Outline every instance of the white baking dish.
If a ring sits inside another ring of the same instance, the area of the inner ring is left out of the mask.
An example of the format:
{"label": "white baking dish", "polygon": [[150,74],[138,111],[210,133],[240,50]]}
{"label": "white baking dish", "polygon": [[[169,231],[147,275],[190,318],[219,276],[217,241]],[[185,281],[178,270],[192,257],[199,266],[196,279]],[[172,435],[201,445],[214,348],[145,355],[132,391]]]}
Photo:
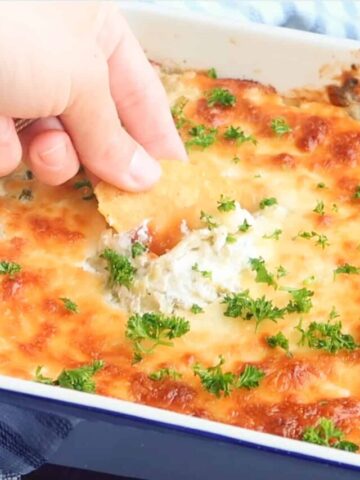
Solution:
{"label": "white baking dish", "polygon": [[[83,423],[72,435],[68,444],[64,445],[53,461],[106,472],[152,479],[180,479],[243,478],[261,478],[276,461],[277,479],[316,478],[358,478],[360,474],[360,455],[345,452],[231,426],[105,397],[56,388],[21,380],[0,376],[0,400],[26,407],[75,416],[104,423]],[[329,82],[335,74],[360,59],[358,42],[331,39],[317,35],[284,29],[232,22],[209,20],[192,16],[180,16],[162,12],[155,8],[133,1],[122,3],[124,12],[150,59],[179,67],[200,69],[215,67],[221,76],[248,78],[272,84],[281,91],[308,86],[319,87]],[[195,452],[199,452],[189,463],[188,458]],[[187,457],[179,456],[179,451],[187,453]],[[104,426],[107,421],[117,427]],[[120,448],[115,453],[115,444]],[[332,464],[331,474],[328,468]]]}

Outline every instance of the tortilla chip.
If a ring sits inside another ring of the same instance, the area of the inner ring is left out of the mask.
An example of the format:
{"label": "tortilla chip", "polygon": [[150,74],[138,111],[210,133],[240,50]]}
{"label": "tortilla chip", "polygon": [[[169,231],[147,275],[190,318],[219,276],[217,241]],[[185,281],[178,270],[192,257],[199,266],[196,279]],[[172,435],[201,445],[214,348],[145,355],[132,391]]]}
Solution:
{"label": "tortilla chip", "polygon": [[96,186],[95,191],[99,204],[99,211],[105,218],[110,226],[119,232],[123,232],[135,229],[145,221],[148,221],[153,235],[167,239],[168,247],[176,242],[175,237],[179,236],[181,222],[185,220],[190,228],[195,228],[202,224],[199,219],[201,210],[211,213],[216,210],[217,202],[222,194],[235,198],[235,183],[221,176],[219,171],[214,165],[199,165],[174,161],[162,161],[163,174],[159,182],[149,191],[141,193],[134,193],[124,192],[111,185],[101,182]]}

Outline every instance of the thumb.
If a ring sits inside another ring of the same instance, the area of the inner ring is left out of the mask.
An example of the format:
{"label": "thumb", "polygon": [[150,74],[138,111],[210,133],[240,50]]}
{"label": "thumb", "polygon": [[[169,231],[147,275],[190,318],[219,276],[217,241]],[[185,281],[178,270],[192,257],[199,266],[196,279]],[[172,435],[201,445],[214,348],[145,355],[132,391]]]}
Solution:
{"label": "thumb", "polygon": [[121,126],[115,105],[110,92],[107,64],[102,58],[93,56],[89,67],[82,70],[81,77],[78,82],[79,88],[75,89],[75,96],[70,105],[62,115],[61,119],[70,136],[82,163],[94,174],[101,179],[127,191],[139,191],[148,189],[159,179],[161,172],[160,164],[148,154]]}

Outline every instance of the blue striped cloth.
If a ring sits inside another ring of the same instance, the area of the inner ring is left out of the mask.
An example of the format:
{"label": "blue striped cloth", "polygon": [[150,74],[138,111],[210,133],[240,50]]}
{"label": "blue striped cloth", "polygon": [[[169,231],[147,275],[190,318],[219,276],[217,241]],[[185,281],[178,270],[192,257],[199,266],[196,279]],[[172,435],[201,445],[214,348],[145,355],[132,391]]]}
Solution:
{"label": "blue striped cloth", "polygon": [[[353,39],[360,39],[360,2],[351,0],[298,0],[294,1],[262,0],[256,0],[250,1],[240,0],[132,0],[150,5],[154,8],[182,12],[193,12],[218,18],[229,18],[233,21],[244,22],[254,22],[287,27],[320,33],[338,37],[345,37]],[[54,415],[49,415],[30,410],[21,410],[8,405],[0,405],[0,480],[12,480],[35,469],[45,462],[58,447],[78,421],[72,418],[66,418]]]}

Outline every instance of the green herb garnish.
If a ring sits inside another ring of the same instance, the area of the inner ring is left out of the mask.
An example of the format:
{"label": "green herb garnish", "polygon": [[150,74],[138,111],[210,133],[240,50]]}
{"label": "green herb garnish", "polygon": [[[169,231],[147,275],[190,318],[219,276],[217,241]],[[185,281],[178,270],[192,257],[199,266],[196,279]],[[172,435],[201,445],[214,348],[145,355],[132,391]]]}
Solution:
{"label": "green herb garnish", "polygon": [[276,335],[268,337],[266,340],[268,345],[272,348],[274,348],[278,347],[284,350],[288,354],[286,355],[290,355],[289,348],[289,342],[288,340],[282,332],[278,332]]}
{"label": "green herb garnish", "polygon": [[142,243],[138,241],[136,241],[132,244],[131,249],[131,254],[133,259],[141,255],[147,251],[147,246]]}
{"label": "green herb garnish", "polygon": [[237,375],[231,372],[222,372],[222,366],[225,361],[222,355],[219,358],[219,362],[214,366],[206,368],[197,362],[193,367],[194,374],[199,377],[202,385],[208,392],[220,398],[221,394],[225,396],[229,396],[234,388],[245,388],[249,389],[259,386],[260,382],[265,375],[263,371],[254,366],[247,365],[241,374]]}
{"label": "green herb garnish", "polygon": [[208,214],[203,211],[201,211],[200,216],[200,220],[205,223],[208,229],[211,230],[218,227],[219,226],[215,219],[212,215]]}
{"label": "green herb garnish", "polygon": [[260,201],[259,205],[260,209],[265,209],[265,208],[270,206],[277,205],[278,203],[276,198],[275,197],[271,197],[269,198],[264,198],[264,199]]}
{"label": "green herb garnish", "polygon": [[263,236],[264,239],[270,239],[279,240],[280,235],[282,234],[282,230],[280,229],[276,229],[272,234],[266,235]]}
{"label": "green herb garnish", "polygon": [[192,270],[201,274],[204,278],[208,278],[211,279],[212,277],[212,272],[210,271],[200,270],[197,262],[192,266]]}
{"label": "green herb garnish", "polygon": [[267,285],[271,285],[275,287],[277,286],[277,284],[274,278],[274,275],[268,272],[266,268],[264,259],[260,258],[250,258],[249,261],[251,268],[252,271],[256,272],[256,276],[255,281],[259,283],[266,283]]}
{"label": "green herb garnish", "polygon": [[226,238],[226,243],[231,244],[236,243],[237,239],[235,235],[231,234],[228,234]]}
{"label": "green herb garnish", "polygon": [[21,266],[18,264],[14,262],[8,261],[0,261],[0,275],[4,275],[7,274],[11,276],[21,271]]}
{"label": "green herb garnish", "polygon": [[325,209],[324,202],[322,201],[317,201],[317,203],[314,209],[313,208],[313,212],[318,214],[322,216],[325,214]]}
{"label": "green herb garnish", "polygon": [[70,299],[65,297],[60,297],[60,300],[63,302],[65,309],[73,313],[78,313],[78,308],[77,304]]}
{"label": "green herb garnish", "polygon": [[341,274],[352,274],[359,275],[360,273],[360,267],[357,267],[346,263],[338,267],[334,270],[334,278],[336,278],[336,275]]}
{"label": "green herb garnish", "polygon": [[317,184],[317,188],[322,189],[326,188],[326,186],[324,182],[320,182]]}
{"label": "green herb garnish", "polygon": [[256,330],[261,322],[267,319],[272,321],[277,322],[277,319],[282,318],[286,312],[286,308],[279,308],[273,305],[272,300],[267,300],[264,296],[255,299],[250,297],[249,290],[247,290],[237,293],[232,293],[225,296],[222,303],[226,304],[226,309],[223,315],[234,318],[241,318],[245,320],[250,320],[254,319],[256,323]]}
{"label": "green herb garnish", "polygon": [[233,106],[235,105],[237,100],[235,96],[227,89],[221,88],[214,88],[214,89],[207,93],[207,100],[208,106],[212,107],[218,105],[229,107],[229,106]]}
{"label": "green herb garnish", "polygon": [[252,225],[248,223],[248,222],[245,218],[243,222],[239,227],[238,230],[241,232],[245,233],[246,232],[250,229]]}
{"label": "green herb garnish", "polygon": [[256,146],[257,142],[256,138],[252,135],[246,135],[243,130],[239,127],[229,126],[225,132],[224,133],[224,138],[228,140],[235,140],[240,144],[247,142],[251,142]]}
{"label": "green herb garnish", "polygon": [[354,199],[360,199],[360,185],[358,185],[357,187],[356,185],[355,191],[352,197]]}
{"label": "green herb garnish", "polygon": [[136,270],[132,265],[130,261],[126,256],[122,255],[111,249],[107,248],[101,253],[100,258],[106,259],[107,265],[106,269],[109,273],[109,277],[108,282],[110,287],[113,287],[117,285],[122,285],[129,289],[133,281]]}
{"label": "green herb garnish", "polygon": [[276,135],[281,136],[292,131],[292,129],[285,119],[281,117],[276,117],[278,118],[274,118],[271,122],[271,128]]}
{"label": "green herb garnish", "polygon": [[276,277],[279,278],[281,278],[287,275],[288,272],[287,271],[281,264],[277,269]]}
{"label": "green herb garnish", "polygon": [[33,194],[31,189],[23,189],[20,194],[19,196],[19,200],[27,201],[31,201],[33,198]]}
{"label": "green herb garnish", "polygon": [[236,209],[236,205],[235,200],[228,198],[230,197],[225,197],[222,193],[220,199],[217,203],[217,209],[221,212],[227,212],[232,211]]}
{"label": "green herb garnish", "polygon": [[185,142],[186,147],[192,146],[196,146],[206,148],[214,144],[216,140],[217,130],[216,128],[210,128],[203,125],[198,125],[192,127],[188,132],[191,138]]}
{"label": "green herb garnish", "polygon": [[317,240],[316,239],[315,245],[319,245],[323,249],[328,246],[330,245],[330,244],[326,235],[320,234],[317,233],[313,231],[310,232],[304,231],[300,232],[299,232],[297,236],[301,238],[308,239],[316,238]]}
{"label": "green herb garnish", "polygon": [[96,386],[93,377],[96,373],[104,367],[104,362],[100,360],[96,360],[90,365],[86,365],[75,369],[67,370],[63,370],[55,380],[45,377],[41,373],[42,366],[37,367],[35,374],[35,381],[50,385],[56,385],[61,387],[85,392],[94,394]]}
{"label": "green herb garnish", "polygon": [[341,430],[337,428],[331,419],[326,418],[322,417],[317,421],[316,425],[305,428],[302,435],[302,439],[307,442],[319,445],[331,447],[351,452],[357,452],[359,448],[358,444],[344,440],[345,436]]}
{"label": "green herb garnish", "polygon": [[169,368],[163,368],[159,370],[154,372],[149,375],[149,378],[154,381],[160,381],[166,378],[169,378],[173,380],[177,380],[181,378],[182,374],[173,369]]}
{"label": "green herb garnish", "polygon": [[207,71],[208,78],[209,77],[213,79],[217,79],[218,78],[216,69],[213,67],[211,68]]}
{"label": "green herb garnish", "polygon": [[85,179],[75,182],[74,187],[74,188],[78,190],[83,190],[84,194],[82,198],[82,199],[87,201],[92,199],[96,197],[95,196],[93,189],[92,183],[87,179]]}
{"label": "green herb garnish", "polygon": [[192,313],[195,314],[203,313],[203,308],[196,304],[193,304],[190,310],[191,310]]}
{"label": "green herb garnish", "polygon": [[158,345],[169,346],[173,345],[171,340],[182,336],[190,330],[190,323],[182,317],[172,316],[166,316],[160,313],[148,313],[131,315],[127,323],[126,332],[126,337],[132,341],[134,349],[134,364],[142,359],[144,354],[151,354]]}
{"label": "green herb garnish", "polygon": [[296,289],[288,288],[284,290],[287,290],[293,298],[291,300],[286,308],[288,313],[308,313],[311,309],[313,305],[311,299],[314,294],[314,292],[305,288]]}

